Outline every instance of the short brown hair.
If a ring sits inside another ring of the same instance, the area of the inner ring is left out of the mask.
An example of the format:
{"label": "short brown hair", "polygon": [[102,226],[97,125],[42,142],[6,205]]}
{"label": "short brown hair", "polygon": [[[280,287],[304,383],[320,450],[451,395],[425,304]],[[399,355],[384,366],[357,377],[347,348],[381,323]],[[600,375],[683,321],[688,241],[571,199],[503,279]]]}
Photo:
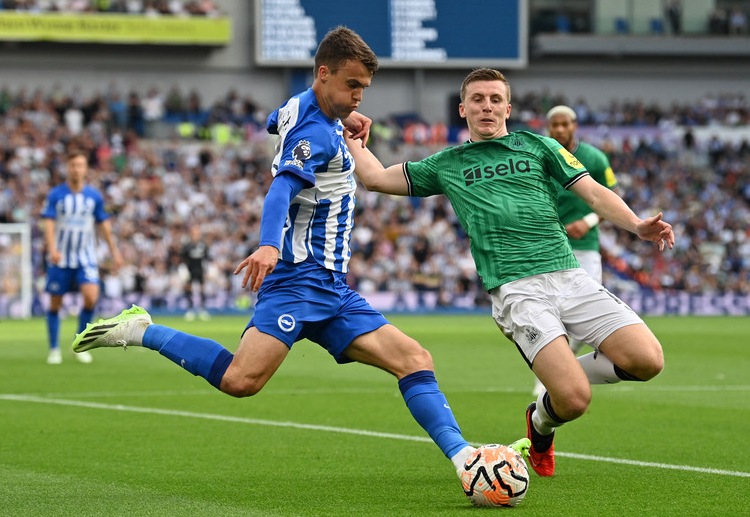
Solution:
{"label": "short brown hair", "polygon": [[89,158],[88,154],[83,150],[81,149],[75,148],[67,151],[66,157],[66,161],[70,161],[80,156],[84,157],[87,161],[88,163],[88,158]]}
{"label": "short brown hair", "polygon": [[510,84],[502,73],[497,70],[488,68],[479,68],[471,71],[466,77],[462,83],[460,93],[461,102],[464,102],[467,86],[471,83],[477,81],[500,81],[506,84],[508,92],[508,97],[507,101],[510,102],[511,94]]}
{"label": "short brown hair", "polygon": [[361,62],[373,75],[379,68],[377,56],[358,34],[345,26],[338,26],[328,32],[319,45],[315,55],[315,75],[322,64],[328,66],[333,73],[342,66],[348,60],[355,60]]}

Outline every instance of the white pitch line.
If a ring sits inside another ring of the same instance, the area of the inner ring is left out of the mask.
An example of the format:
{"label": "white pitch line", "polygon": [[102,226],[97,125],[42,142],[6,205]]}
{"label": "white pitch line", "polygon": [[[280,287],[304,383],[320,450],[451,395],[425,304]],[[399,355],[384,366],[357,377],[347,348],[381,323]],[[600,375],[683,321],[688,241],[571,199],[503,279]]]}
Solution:
{"label": "white pitch line", "polygon": [[[259,419],[175,410],[131,406],[49,398],[26,395],[0,394],[0,400],[36,403],[87,408],[182,417],[247,424],[330,432],[363,436],[429,443],[433,441],[429,438],[425,437],[338,427]],[[750,472],[736,471],[641,461],[556,451],[557,456],[576,459],[646,467],[739,477],[750,477]]]}
{"label": "white pitch line", "polygon": [[[218,392],[212,388],[187,390],[147,390],[79,392],[51,392],[41,393],[40,396],[55,398],[70,396],[82,398],[104,398],[126,396],[200,396],[213,395]],[[642,394],[649,391],[658,392],[719,392],[750,391],[750,385],[744,385],[670,386],[651,385],[647,387],[628,385],[624,383],[605,387],[603,393],[613,393],[628,394],[637,390]],[[277,388],[263,392],[265,397],[290,395],[365,394],[379,393],[399,395],[398,389],[394,387],[372,388],[317,388],[312,387],[303,389],[289,389]],[[528,387],[487,387],[481,388],[473,387],[469,389],[459,388],[443,390],[448,394],[469,393],[529,393]]]}
{"label": "white pitch line", "polygon": [[655,462],[646,462],[634,460],[622,459],[582,454],[561,452],[555,451],[555,454],[559,456],[585,460],[646,467],[685,471],[741,477],[750,477],[750,472],[732,471],[728,470],[667,464]]}

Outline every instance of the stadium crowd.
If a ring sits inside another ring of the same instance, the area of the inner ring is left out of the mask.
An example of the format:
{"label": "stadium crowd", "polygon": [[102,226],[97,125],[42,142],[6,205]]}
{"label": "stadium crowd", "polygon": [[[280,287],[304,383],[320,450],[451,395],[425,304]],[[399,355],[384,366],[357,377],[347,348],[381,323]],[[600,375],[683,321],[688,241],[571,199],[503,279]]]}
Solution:
{"label": "stadium crowd", "polygon": [[0,10],[37,13],[50,12],[75,13],[105,13],[156,16],[201,16],[214,17],[222,14],[219,8],[213,0],[0,0]]}
{"label": "stadium crowd", "polygon": [[[105,192],[125,266],[116,273],[104,271],[104,299],[121,300],[130,296],[147,296],[151,307],[172,310],[185,306],[186,270],[179,255],[190,226],[199,225],[211,251],[205,283],[211,309],[243,307],[252,302],[231,273],[257,244],[263,198],[269,183],[273,143],[262,128],[265,112],[250,98],[231,91],[207,108],[195,91],[184,95],[177,87],[163,94],[156,88],[124,95],[114,88],[88,96],[54,87],[48,91],[0,90],[0,222],[32,222],[35,279],[43,279],[44,259],[38,217],[49,189],[62,181],[65,150],[72,142],[87,149],[94,174],[88,180]],[[675,249],[665,254],[604,223],[602,239],[606,282],[614,291],[633,289],[750,295],[750,145],[747,139],[725,139],[719,129],[734,128],[750,123],[750,103],[740,94],[708,96],[701,102],[661,106],[617,101],[599,108],[540,91],[516,95],[511,129],[543,130],[543,115],[551,105],[569,102],[578,111],[582,135],[608,152],[626,201],[642,216],[663,210],[678,237]],[[363,188],[358,191],[357,225],[353,234],[349,281],[367,297],[389,292],[395,309],[407,308],[409,300],[440,307],[474,307],[489,302],[477,279],[468,243],[447,201],[442,196],[424,199],[398,198],[368,192]],[[411,118],[405,126],[395,118],[374,124],[371,145],[386,163],[419,158],[452,141],[462,141],[464,134]],[[148,138],[156,127],[173,129],[168,138]]]}

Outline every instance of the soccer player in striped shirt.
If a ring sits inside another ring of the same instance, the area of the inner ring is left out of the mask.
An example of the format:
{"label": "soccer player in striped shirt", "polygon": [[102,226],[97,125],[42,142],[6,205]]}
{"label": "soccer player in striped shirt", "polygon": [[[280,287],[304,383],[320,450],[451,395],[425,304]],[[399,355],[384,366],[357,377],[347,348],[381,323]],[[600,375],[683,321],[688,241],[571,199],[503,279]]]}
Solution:
{"label": "soccer player in striped shirt", "polygon": [[[88,323],[92,321],[100,291],[100,282],[96,240],[97,226],[110,251],[114,270],[121,266],[122,258],[114,240],[108,214],[105,209],[103,196],[97,189],[85,182],[88,171],[88,159],[84,152],[74,150],[68,153],[66,160],[66,182],[52,189],[49,193],[41,214],[47,254],[47,270],[46,291],[49,295],[49,304],[46,318],[47,322],[49,350],[47,364],[60,364],[63,358],[59,347],[60,311],[65,293],[80,291],[83,300],[78,319],[78,332],[83,331]],[[90,363],[92,359],[90,354],[79,355],[75,356],[82,363]]]}
{"label": "soccer player in striped shirt", "polygon": [[392,325],[346,284],[355,201],[354,163],[345,142],[343,120],[364,139],[370,124],[355,112],[378,67],[377,57],[361,38],[348,28],[338,27],[326,35],[316,51],[314,83],[310,89],[290,99],[266,119],[269,132],[279,135],[278,150],[270,169],[274,177],[263,206],[259,248],[239,264],[234,274],[244,274],[241,285],[259,293],[255,311],[243,333],[238,350],[233,354],[214,341],[180,332],[154,323],[146,311],[135,305],[118,316],[89,326],[73,343],[73,349],[78,352],[97,347],[138,345],[155,350],[195,375],[201,376],[220,391],[239,398],[258,394],[284,360],[296,341],[306,338],[324,347],[338,363],[357,362],[373,365],[394,375],[409,411],[458,470],[474,450],[463,437],[451,410],[435,379],[433,361],[427,349]]}
{"label": "soccer player in striped shirt", "polygon": [[[492,298],[492,317],[505,335],[514,342],[523,359],[547,388],[526,409],[527,438],[531,439],[530,464],[540,476],[553,476],[555,468],[553,441],[556,428],[583,415],[591,401],[591,385],[650,380],[663,369],[663,352],[658,339],[635,313],[580,268],[557,212],[558,187],[562,186],[578,194],[598,215],[646,240],[657,243],[660,250],[674,245],[673,227],[662,220],[662,213],[641,220],[617,194],[593,180],[583,165],[554,139],[525,131],[509,132],[506,124],[511,112],[510,86],[501,72],[483,67],[467,74],[460,91],[459,113],[467,122],[471,138],[467,143],[447,149],[419,161],[393,165],[386,169],[369,150],[350,144],[350,150],[357,162],[356,173],[368,189],[385,193],[423,197],[446,194],[471,242],[471,251],[484,286]],[[589,343],[596,351],[577,358],[568,345],[569,337]]]}

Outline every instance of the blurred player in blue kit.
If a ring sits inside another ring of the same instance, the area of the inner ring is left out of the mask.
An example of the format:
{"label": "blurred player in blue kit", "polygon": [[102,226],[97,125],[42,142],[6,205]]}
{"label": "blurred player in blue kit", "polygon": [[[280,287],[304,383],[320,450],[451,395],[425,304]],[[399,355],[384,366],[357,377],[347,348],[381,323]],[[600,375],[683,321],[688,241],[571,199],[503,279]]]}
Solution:
{"label": "blurred player in blue kit", "polygon": [[458,424],[435,378],[432,357],[419,343],[394,327],[345,282],[351,251],[349,247],[355,203],[354,163],[343,137],[344,125],[362,139],[369,133],[370,120],[355,112],[378,67],[377,56],[355,32],[340,26],[327,34],[316,51],[314,82],[310,89],[290,99],[267,118],[267,130],[280,137],[271,172],[274,177],[263,206],[259,248],[237,266],[234,274],[243,274],[242,286],[258,292],[257,305],[234,355],[213,340],[193,336],[153,323],[147,312],[135,305],[118,316],[89,326],[72,343],[78,353],[95,347],[140,345],[155,350],[225,393],[240,398],[258,393],[286,358],[295,342],[306,338],[324,347],[339,364],[354,361],[374,366],[394,375],[410,413],[458,469],[474,450],[462,436]]}
{"label": "blurred player in blue kit", "polygon": [[[85,182],[88,169],[87,155],[80,151],[70,151],[66,160],[66,182],[52,189],[49,193],[41,214],[47,255],[47,270],[46,291],[50,296],[46,319],[47,323],[49,349],[47,363],[56,365],[62,363],[62,355],[59,347],[60,311],[65,293],[80,291],[84,303],[78,317],[78,332],[82,332],[93,318],[100,291],[100,282],[96,243],[96,227],[98,226],[111,254],[113,267],[116,271],[122,264],[122,258],[115,243],[108,214],[105,210],[103,195],[96,189]],[[77,354],[77,359],[84,363],[91,363],[91,354]]]}

